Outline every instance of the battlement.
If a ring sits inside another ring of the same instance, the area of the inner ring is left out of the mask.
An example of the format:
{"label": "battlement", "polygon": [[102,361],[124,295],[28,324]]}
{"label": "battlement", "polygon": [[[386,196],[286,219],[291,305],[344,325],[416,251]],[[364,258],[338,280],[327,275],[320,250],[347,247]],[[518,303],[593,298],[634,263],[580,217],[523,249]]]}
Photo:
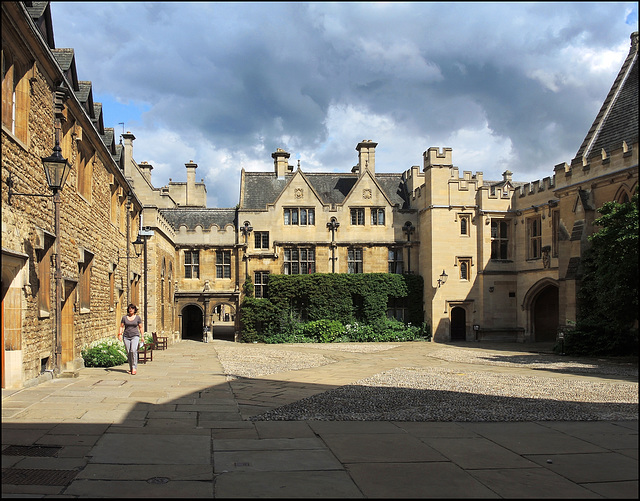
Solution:
{"label": "battlement", "polygon": [[441,151],[438,147],[431,147],[423,153],[423,170],[434,167],[453,167],[452,156],[452,148],[448,147],[444,147]]}
{"label": "battlement", "polygon": [[476,181],[479,187],[482,185],[483,179],[483,171],[478,171],[475,175],[470,171],[463,171],[463,175],[461,178],[459,175],[459,167],[453,166],[451,168],[450,180],[457,181],[461,182],[462,185],[466,185],[466,183]]}
{"label": "battlement", "polygon": [[412,166],[409,170],[405,171],[402,175],[402,180],[405,184],[408,193],[413,193],[425,184],[425,177],[424,173],[421,173],[419,166]]}
{"label": "battlement", "polygon": [[555,175],[551,177],[546,177],[541,180],[537,180],[529,183],[526,183],[520,186],[515,190],[514,195],[520,197],[524,197],[530,195],[535,195],[542,192],[552,190],[556,188],[556,179]]}
{"label": "battlement", "polygon": [[571,165],[564,163],[560,163],[554,167],[555,175],[558,180],[558,188],[604,175],[611,174],[620,169],[627,168],[638,164],[638,142],[630,146],[624,140],[620,147],[613,150],[608,153],[603,149],[593,152],[588,158],[577,156],[571,161]]}

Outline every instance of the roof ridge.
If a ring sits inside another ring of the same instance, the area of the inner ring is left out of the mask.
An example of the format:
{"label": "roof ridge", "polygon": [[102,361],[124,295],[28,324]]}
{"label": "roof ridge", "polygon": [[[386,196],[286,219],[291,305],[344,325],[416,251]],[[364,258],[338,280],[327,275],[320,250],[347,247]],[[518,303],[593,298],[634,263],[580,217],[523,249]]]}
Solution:
{"label": "roof ridge", "polygon": [[607,123],[612,111],[630,76],[636,63],[638,51],[638,32],[635,32],[630,35],[631,43],[630,50],[615,79],[594,121],[574,158],[588,158],[591,152],[593,147]]}

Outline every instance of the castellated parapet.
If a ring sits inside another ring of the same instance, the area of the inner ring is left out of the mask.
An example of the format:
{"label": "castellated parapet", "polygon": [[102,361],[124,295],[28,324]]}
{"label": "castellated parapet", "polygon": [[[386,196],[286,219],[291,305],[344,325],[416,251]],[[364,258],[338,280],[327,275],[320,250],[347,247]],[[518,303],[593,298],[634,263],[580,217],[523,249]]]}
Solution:
{"label": "castellated parapet", "polygon": [[563,163],[556,165],[554,169],[557,182],[557,188],[563,188],[578,183],[591,183],[596,179],[602,176],[607,176],[619,171],[627,169],[638,165],[638,153],[637,149],[623,141],[618,148],[612,150],[609,156],[604,149],[591,154],[588,159],[583,157],[577,157],[572,160],[570,165]]}
{"label": "castellated parapet", "polygon": [[423,153],[423,166],[424,170],[434,167],[453,167],[452,156],[452,148],[448,147],[442,148],[442,152],[438,147],[431,147]]}
{"label": "castellated parapet", "polygon": [[526,183],[517,188],[515,195],[520,197],[524,197],[530,195],[535,195],[542,192],[551,191],[556,188],[556,177],[555,175],[551,177],[546,177],[541,180],[537,180],[532,182]]}

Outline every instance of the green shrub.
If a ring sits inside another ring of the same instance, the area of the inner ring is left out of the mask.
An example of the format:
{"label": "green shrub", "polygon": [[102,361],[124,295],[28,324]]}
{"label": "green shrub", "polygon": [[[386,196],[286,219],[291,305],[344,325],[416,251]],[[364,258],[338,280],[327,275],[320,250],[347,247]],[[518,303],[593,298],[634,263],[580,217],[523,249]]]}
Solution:
{"label": "green shrub", "polygon": [[352,324],[347,324],[345,327],[343,337],[347,342],[370,342],[375,341],[375,336],[374,331],[372,326],[365,324],[355,322]]}
{"label": "green shrub", "polygon": [[[414,326],[410,324],[405,325],[404,323],[394,319],[385,318],[377,321],[373,326],[374,336],[373,341],[382,342],[397,342],[421,340],[427,338],[425,334],[425,323],[422,327]],[[427,337],[430,339],[430,335]]]}
{"label": "green shrub", "polygon": [[245,297],[241,309],[241,314],[240,318],[242,327],[241,341],[249,343],[257,342],[262,340],[266,331],[277,324],[277,311],[272,303],[267,299],[261,298]]}
{"label": "green shrub", "polygon": [[344,326],[339,321],[335,320],[322,319],[306,323],[303,327],[303,335],[314,340],[315,342],[326,343],[330,343],[334,341],[344,333]]}
{"label": "green shrub", "polygon": [[124,344],[113,337],[97,341],[82,350],[81,355],[84,361],[85,367],[110,367],[123,364],[128,360]]}

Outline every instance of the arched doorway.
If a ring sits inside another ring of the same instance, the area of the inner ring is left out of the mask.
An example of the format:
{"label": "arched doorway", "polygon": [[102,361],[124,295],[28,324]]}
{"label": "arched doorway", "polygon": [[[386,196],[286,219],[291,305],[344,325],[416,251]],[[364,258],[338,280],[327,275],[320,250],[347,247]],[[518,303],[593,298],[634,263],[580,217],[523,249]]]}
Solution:
{"label": "arched doorway", "polygon": [[466,341],[466,312],[464,308],[460,307],[454,307],[451,311],[451,341]]}
{"label": "arched doorway", "polygon": [[182,311],[182,339],[189,339],[201,341],[203,340],[203,312],[198,306],[192,305],[187,305]]}
{"label": "arched doorway", "polygon": [[532,311],[533,317],[534,337],[536,342],[552,342],[556,340],[557,330],[559,323],[559,304],[558,288],[552,285],[548,285],[541,290],[535,297]]}
{"label": "arched doorway", "polygon": [[236,310],[234,304],[227,302],[222,302],[215,305],[212,311],[211,319],[212,323],[212,335],[213,339],[234,340],[235,334],[235,330]]}

